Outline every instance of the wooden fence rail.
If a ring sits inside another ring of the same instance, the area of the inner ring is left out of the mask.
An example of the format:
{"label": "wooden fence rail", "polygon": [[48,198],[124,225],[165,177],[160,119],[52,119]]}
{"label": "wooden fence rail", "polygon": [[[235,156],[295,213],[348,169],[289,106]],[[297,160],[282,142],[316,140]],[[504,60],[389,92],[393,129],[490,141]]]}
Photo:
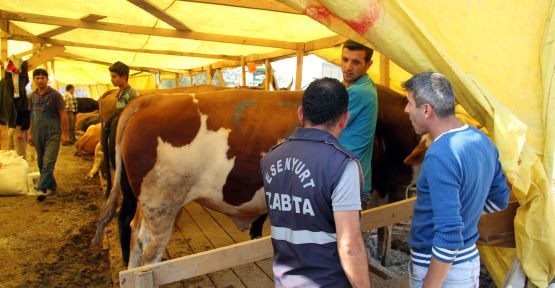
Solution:
{"label": "wooden fence rail", "polygon": [[[253,262],[272,257],[273,251],[270,235],[265,237],[207,251],[133,269],[122,271],[119,273],[121,287],[130,288],[150,288],[210,273],[244,264]],[[363,231],[382,227],[394,224],[411,218],[414,204],[415,198],[408,199],[363,211],[361,221]]]}

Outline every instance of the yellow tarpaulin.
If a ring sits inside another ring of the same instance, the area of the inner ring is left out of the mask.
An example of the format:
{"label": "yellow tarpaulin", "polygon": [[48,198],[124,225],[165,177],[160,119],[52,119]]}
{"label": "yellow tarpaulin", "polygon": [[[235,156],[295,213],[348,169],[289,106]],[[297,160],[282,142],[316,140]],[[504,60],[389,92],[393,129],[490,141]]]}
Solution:
{"label": "yellow tarpaulin", "polygon": [[[555,108],[555,92],[554,69],[555,63],[553,1],[465,1],[419,0],[401,1],[353,0],[347,5],[342,1],[285,0],[285,4],[295,9],[300,10],[339,34],[362,37],[408,72],[439,71],[448,77],[453,84],[457,98],[467,111],[490,131],[500,151],[503,168],[513,188],[513,192],[520,204],[514,223],[516,234],[516,252],[526,274],[535,285],[545,287],[554,278],[555,271],[555,214],[553,210],[554,198],[550,191],[549,180],[552,169],[555,121],[551,111]],[[497,285],[501,284],[512,261],[513,249],[483,248],[481,256]]]}

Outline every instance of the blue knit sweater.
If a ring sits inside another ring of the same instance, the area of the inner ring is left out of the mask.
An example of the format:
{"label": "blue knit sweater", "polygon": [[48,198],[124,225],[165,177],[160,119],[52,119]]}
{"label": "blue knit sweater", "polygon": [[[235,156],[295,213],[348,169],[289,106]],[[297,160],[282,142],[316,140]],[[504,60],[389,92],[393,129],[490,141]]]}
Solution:
{"label": "blue knit sweater", "polygon": [[414,212],[411,231],[408,242],[412,249],[411,260],[415,265],[428,266],[432,257],[443,262],[456,264],[473,259],[478,256],[478,251],[475,245],[478,235],[478,222],[482,212],[493,212],[502,210],[508,206],[509,190],[498,159],[499,154],[495,146],[487,136],[475,128],[465,125],[460,128],[451,130],[436,138],[426,153],[420,176],[417,182],[417,197],[414,207]]}

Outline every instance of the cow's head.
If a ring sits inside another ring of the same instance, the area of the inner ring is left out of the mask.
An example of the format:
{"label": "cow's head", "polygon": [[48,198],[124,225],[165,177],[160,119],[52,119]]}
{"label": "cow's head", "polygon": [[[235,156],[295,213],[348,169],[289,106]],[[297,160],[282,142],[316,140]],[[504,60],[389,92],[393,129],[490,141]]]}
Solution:
{"label": "cow's head", "polygon": [[420,174],[421,167],[427,150],[433,141],[430,134],[426,133],[426,134],[422,135],[420,142],[404,160],[404,164],[412,167],[413,173],[413,177],[410,185],[415,184]]}

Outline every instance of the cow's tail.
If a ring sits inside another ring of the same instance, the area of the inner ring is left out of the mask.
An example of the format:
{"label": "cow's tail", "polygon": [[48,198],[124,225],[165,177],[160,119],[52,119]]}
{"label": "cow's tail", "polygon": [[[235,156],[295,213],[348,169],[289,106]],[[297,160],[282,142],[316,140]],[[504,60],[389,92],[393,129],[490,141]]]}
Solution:
{"label": "cow's tail", "polygon": [[131,106],[131,105],[121,113],[118,125],[117,126],[117,130],[115,144],[115,169],[113,182],[109,197],[105,205],[101,211],[97,225],[97,230],[92,242],[93,245],[99,245],[105,229],[115,215],[117,205],[117,201],[121,192],[121,178],[123,166],[122,153],[121,144],[125,127],[128,121],[143,105],[137,105]]}

